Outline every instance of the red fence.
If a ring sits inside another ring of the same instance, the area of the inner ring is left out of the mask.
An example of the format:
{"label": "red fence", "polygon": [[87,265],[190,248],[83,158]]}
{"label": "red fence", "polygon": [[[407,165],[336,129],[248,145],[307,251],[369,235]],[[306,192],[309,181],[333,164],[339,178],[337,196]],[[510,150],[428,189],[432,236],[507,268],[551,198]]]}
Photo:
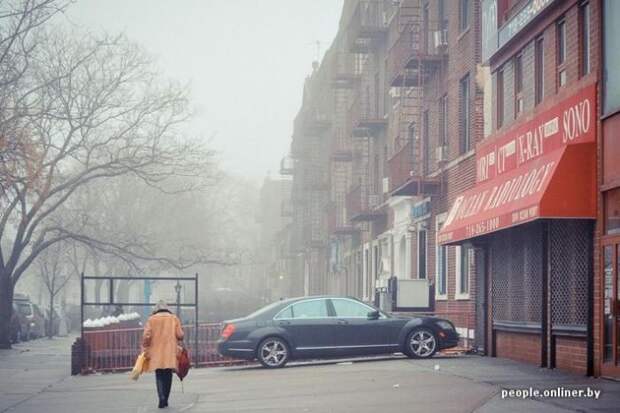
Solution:
{"label": "red fence", "polygon": [[[137,357],[140,354],[143,328],[131,328],[117,329],[103,328],[101,329],[85,330],[80,367],[81,374],[97,371],[109,371],[128,370],[132,368]],[[225,358],[217,353],[216,345],[221,326],[216,323],[198,325],[198,348],[194,348],[194,339],[195,329],[193,325],[184,326],[185,337],[184,341],[189,350],[192,363],[199,366],[226,366],[244,364],[248,361]]]}

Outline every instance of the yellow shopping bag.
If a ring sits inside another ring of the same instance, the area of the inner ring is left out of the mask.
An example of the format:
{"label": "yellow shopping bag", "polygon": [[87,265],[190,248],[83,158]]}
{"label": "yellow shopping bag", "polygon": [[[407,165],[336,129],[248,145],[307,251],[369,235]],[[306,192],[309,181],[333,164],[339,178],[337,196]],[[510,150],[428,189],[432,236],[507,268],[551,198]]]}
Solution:
{"label": "yellow shopping bag", "polygon": [[148,366],[148,361],[145,356],[145,352],[142,352],[138,357],[131,372],[130,373],[130,379],[135,380],[133,381],[137,380],[142,373],[147,370]]}

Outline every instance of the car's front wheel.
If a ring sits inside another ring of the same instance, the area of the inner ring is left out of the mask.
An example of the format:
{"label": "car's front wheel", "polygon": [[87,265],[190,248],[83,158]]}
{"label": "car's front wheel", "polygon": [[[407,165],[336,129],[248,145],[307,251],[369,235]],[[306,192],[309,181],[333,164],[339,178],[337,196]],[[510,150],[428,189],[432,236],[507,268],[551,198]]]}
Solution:
{"label": "car's front wheel", "polygon": [[257,352],[257,358],[262,365],[267,368],[277,368],[284,367],[290,357],[290,353],[288,345],[284,340],[278,337],[268,337],[259,344]]}
{"label": "car's front wheel", "polygon": [[429,358],[433,356],[437,350],[437,340],[434,333],[430,329],[420,328],[413,331],[408,335],[406,343],[406,354],[412,358]]}

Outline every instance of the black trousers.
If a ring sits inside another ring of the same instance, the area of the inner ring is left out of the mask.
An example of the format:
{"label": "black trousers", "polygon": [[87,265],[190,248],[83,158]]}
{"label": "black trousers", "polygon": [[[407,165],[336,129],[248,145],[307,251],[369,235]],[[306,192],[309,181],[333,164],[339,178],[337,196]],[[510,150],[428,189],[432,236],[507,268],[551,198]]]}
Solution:
{"label": "black trousers", "polygon": [[173,369],[155,369],[156,377],[156,384],[159,400],[161,402],[167,403],[170,394],[172,381],[172,377]]}

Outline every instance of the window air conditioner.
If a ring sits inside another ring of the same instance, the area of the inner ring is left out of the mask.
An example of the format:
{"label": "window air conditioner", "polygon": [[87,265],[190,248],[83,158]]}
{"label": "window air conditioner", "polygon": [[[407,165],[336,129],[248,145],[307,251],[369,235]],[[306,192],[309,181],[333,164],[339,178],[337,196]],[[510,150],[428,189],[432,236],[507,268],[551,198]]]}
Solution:
{"label": "window air conditioner", "polygon": [[436,149],[436,161],[439,162],[446,162],[447,160],[448,155],[447,150],[447,146],[438,146]]}
{"label": "window air conditioner", "polygon": [[442,48],[447,47],[448,43],[447,36],[447,30],[445,29],[443,30],[439,30],[434,32],[434,38],[435,48]]}

